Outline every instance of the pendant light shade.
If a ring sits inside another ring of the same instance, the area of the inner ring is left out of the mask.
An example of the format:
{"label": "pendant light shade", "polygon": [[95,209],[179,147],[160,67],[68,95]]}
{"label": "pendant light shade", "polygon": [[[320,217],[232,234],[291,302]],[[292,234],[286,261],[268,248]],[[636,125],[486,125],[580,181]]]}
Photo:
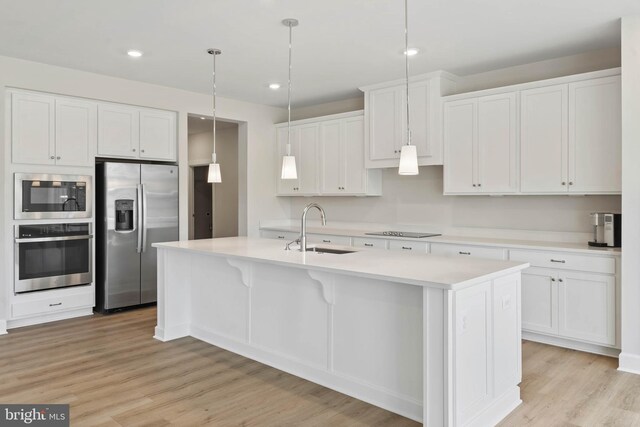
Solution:
{"label": "pendant light shade", "polygon": [[405,75],[406,105],[406,117],[407,123],[406,136],[407,140],[406,145],[402,145],[399,167],[398,171],[399,175],[418,175],[419,173],[417,154],[416,146],[411,144],[410,113],[409,82],[409,63],[408,30],[408,0],[404,0],[405,24]]}
{"label": "pendant light shade", "polygon": [[283,157],[282,165],[281,180],[289,179],[293,180],[297,179],[297,171],[295,157],[291,153],[291,146],[290,142],[291,134],[291,98],[292,86],[291,82],[292,62],[292,28],[298,25],[298,20],[289,18],[282,21],[282,24],[289,28],[289,54],[288,77],[288,119],[287,138],[286,153]]}
{"label": "pendant light shade", "polygon": [[290,155],[283,156],[282,168],[281,179],[297,179],[297,173],[295,157]]}
{"label": "pendant light shade", "polygon": [[208,54],[212,55],[213,59],[213,101],[212,105],[213,117],[213,145],[212,162],[209,166],[208,173],[208,177],[207,181],[210,183],[222,183],[221,176],[220,166],[217,162],[216,155],[216,57],[222,53],[220,49],[211,48],[207,50]]}

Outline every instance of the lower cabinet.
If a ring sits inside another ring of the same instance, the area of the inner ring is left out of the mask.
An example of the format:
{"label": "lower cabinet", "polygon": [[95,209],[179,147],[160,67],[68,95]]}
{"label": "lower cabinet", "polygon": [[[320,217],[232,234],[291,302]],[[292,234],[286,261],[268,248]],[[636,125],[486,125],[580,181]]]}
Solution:
{"label": "lower cabinet", "polygon": [[616,317],[615,303],[616,297],[615,276],[589,273],[537,268],[530,268],[522,273],[522,320],[523,330],[609,346],[616,345],[615,323]]}
{"label": "lower cabinet", "polygon": [[445,243],[431,243],[430,253],[436,255],[470,257],[504,260],[505,258],[505,252],[502,248],[486,247],[471,245],[443,244]]}

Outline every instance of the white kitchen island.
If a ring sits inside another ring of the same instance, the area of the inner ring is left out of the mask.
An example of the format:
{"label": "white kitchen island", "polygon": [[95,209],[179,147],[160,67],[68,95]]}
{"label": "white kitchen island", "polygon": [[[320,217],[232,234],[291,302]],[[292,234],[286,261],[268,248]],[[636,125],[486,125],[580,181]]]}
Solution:
{"label": "white kitchen island", "polygon": [[154,337],[162,341],[191,336],[432,426],[494,425],[521,403],[519,385],[521,378],[520,305],[520,272],[529,264],[518,262],[457,258],[350,248],[355,253],[339,254],[285,251],[282,241],[238,237],[155,244],[158,250],[158,321]]}

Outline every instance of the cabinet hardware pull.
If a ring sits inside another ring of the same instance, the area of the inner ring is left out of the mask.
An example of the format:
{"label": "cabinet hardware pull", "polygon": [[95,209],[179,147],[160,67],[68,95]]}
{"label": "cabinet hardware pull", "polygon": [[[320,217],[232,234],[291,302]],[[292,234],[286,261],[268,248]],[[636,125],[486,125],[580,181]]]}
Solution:
{"label": "cabinet hardware pull", "polygon": [[569,184],[571,187],[573,184],[573,182],[570,181]]}
{"label": "cabinet hardware pull", "polygon": [[370,243],[364,243],[365,246],[369,247],[373,247],[374,245]]}
{"label": "cabinet hardware pull", "polygon": [[284,239],[285,237],[286,236],[282,236],[278,235],[277,238],[280,239]]}
{"label": "cabinet hardware pull", "polygon": [[145,151],[146,150],[142,149],[141,152],[144,153]]}
{"label": "cabinet hardware pull", "polygon": [[412,250],[412,247],[410,247],[402,246],[402,249],[405,250]]}
{"label": "cabinet hardware pull", "polygon": [[55,303],[49,304],[50,307],[57,306],[58,306],[62,305],[62,302],[58,302],[60,303]]}
{"label": "cabinet hardware pull", "polygon": [[59,156],[57,156],[57,160],[60,160],[62,158]]}
{"label": "cabinet hardware pull", "polygon": [[459,251],[459,254],[462,255],[472,255],[470,254],[472,253],[468,252]]}
{"label": "cabinet hardware pull", "polygon": [[556,279],[552,277],[551,279],[550,277],[551,281],[551,282],[555,282],[556,280]]}
{"label": "cabinet hardware pull", "polygon": [[567,262],[564,260],[560,260],[552,259],[549,261],[556,263],[563,263]]}
{"label": "cabinet hardware pull", "polygon": [[133,148],[132,151],[135,152],[136,150],[137,149]]}
{"label": "cabinet hardware pull", "polygon": [[54,156],[50,156],[50,159],[54,160],[52,159],[56,158]]}
{"label": "cabinet hardware pull", "polygon": [[476,184],[473,184],[473,187],[476,187]]}
{"label": "cabinet hardware pull", "polygon": [[322,241],[325,243],[331,243],[331,240],[323,239]]}
{"label": "cabinet hardware pull", "polygon": [[564,186],[566,185],[566,182],[563,181],[561,184]]}
{"label": "cabinet hardware pull", "polygon": [[481,184],[479,182],[477,186],[480,187],[481,187]]}
{"label": "cabinet hardware pull", "polygon": [[563,282],[563,278],[562,280],[560,277],[559,282]]}

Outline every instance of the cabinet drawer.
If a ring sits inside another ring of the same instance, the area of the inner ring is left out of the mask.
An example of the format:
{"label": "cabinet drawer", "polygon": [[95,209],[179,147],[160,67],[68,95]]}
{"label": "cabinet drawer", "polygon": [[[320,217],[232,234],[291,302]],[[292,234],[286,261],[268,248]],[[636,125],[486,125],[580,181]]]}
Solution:
{"label": "cabinet drawer", "polygon": [[260,234],[262,238],[288,240],[286,241],[296,240],[299,236],[299,233],[295,232],[276,231],[272,230],[261,230]]}
{"label": "cabinet drawer", "polygon": [[383,249],[388,249],[388,241],[384,239],[363,238],[357,237],[353,237],[353,246],[358,247],[374,248]]}
{"label": "cabinet drawer", "polygon": [[462,256],[491,259],[497,259],[501,260],[505,259],[505,251],[500,248],[495,248],[476,246],[457,245],[451,244],[431,243],[431,254],[437,255],[456,256]]}
{"label": "cabinet drawer", "polygon": [[612,257],[607,257],[583,255],[559,252],[544,251],[510,250],[510,260],[528,262],[531,266],[592,272],[606,274],[615,274],[615,259]]}
{"label": "cabinet drawer", "polygon": [[317,244],[334,244],[338,245],[351,246],[351,237],[347,236],[325,235],[317,234],[307,234],[307,242]]}
{"label": "cabinet drawer", "polygon": [[390,240],[389,243],[389,249],[394,250],[410,252],[417,253],[427,253],[427,243],[425,242],[406,241],[396,240]]}
{"label": "cabinet drawer", "polygon": [[52,296],[37,300],[33,300],[21,302],[12,302],[12,317],[16,318],[50,313],[86,307],[94,307],[94,296],[93,291],[89,291],[81,293],[61,296],[56,297]]}

